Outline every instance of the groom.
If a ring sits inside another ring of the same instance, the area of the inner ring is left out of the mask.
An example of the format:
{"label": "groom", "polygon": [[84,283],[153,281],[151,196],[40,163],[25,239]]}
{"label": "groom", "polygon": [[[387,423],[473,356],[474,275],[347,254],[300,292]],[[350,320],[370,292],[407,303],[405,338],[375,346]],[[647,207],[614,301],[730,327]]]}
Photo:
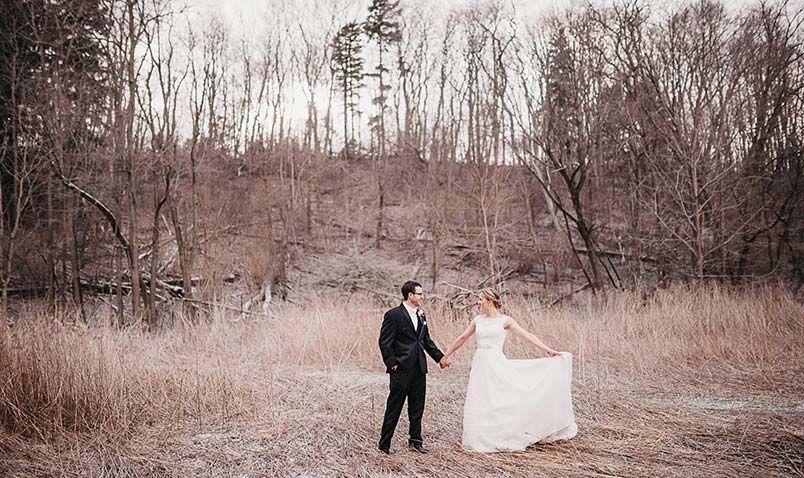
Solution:
{"label": "groom", "polygon": [[390,375],[390,387],[378,449],[384,454],[389,454],[391,440],[406,398],[408,402],[409,427],[409,449],[421,453],[426,453],[421,434],[421,422],[425,402],[427,365],[425,355],[425,351],[444,368],[450,366],[450,360],[446,358],[430,338],[425,315],[420,309],[423,298],[423,287],[415,281],[408,281],[402,287],[403,303],[387,311],[384,316],[379,337],[379,345],[386,370]]}

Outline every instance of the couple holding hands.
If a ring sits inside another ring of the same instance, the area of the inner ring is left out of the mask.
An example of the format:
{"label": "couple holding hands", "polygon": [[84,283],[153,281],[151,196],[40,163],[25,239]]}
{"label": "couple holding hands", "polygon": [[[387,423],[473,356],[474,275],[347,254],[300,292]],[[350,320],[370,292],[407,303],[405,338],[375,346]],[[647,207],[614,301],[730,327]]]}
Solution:
{"label": "couple holding hands", "polygon": [[[426,316],[421,310],[423,287],[415,281],[408,281],[401,287],[403,302],[385,313],[380,331],[379,346],[391,383],[378,447],[384,455],[391,452],[391,440],[406,399],[410,423],[408,444],[411,450],[421,453],[427,452],[422,439],[421,422],[425,403],[427,366],[425,352],[443,368],[451,366],[451,357],[472,335],[476,336],[477,347],[472,362],[464,407],[462,445],[464,450],[477,452],[517,451],[535,443],[544,443],[574,437],[577,432],[572,406],[571,391],[572,355],[568,352],[559,352],[547,346],[537,337],[524,329],[513,319],[501,313],[500,295],[492,289],[484,289],[478,293],[479,313],[460,336],[456,338],[444,355],[429,336]],[[523,360],[507,359],[502,351],[507,332],[513,333],[547,354],[546,358]]]}

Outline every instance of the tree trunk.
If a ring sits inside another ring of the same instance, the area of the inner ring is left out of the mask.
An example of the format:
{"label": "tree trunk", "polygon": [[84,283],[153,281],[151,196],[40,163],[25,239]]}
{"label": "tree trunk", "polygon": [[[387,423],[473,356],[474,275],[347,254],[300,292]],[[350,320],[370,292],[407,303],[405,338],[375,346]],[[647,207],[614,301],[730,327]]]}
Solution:
{"label": "tree trunk", "polygon": [[[78,241],[74,218],[75,214],[68,213],[68,222],[67,226],[70,232],[70,243],[71,257],[72,275],[71,279],[72,285],[72,295],[75,306],[78,308],[79,317],[82,323],[86,324],[87,322],[83,305],[83,298],[80,281],[81,265],[79,254]],[[74,207],[74,212],[77,212],[80,205],[75,204]]]}
{"label": "tree trunk", "polygon": [[156,290],[157,272],[159,257],[159,247],[160,229],[158,220],[159,218],[159,207],[157,207],[154,216],[152,234],[152,248],[150,266],[150,274],[148,292],[146,299],[147,308],[146,319],[148,331],[152,333],[156,331],[157,323],[156,306]]}
{"label": "tree trunk", "polygon": [[52,181],[49,176],[47,179],[47,210],[46,214],[47,222],[47,250],[48,289],[46,295],[47,309],[49,314],[55,313],[55,296],[56,292],[55,287],[55,242],[53,196],[53,190]]}
{"label": "tree trunk", "polygon": [[280,218],[282,225],[282,234],[279,248],[277,252],[277,265],[273,283],[277,286],[276,290],[280,298],[284,301],[287,297],[287,266],[286,262],[289,239],[289,233],[290,227],[289,225],[290,215],[288,211],[280,208]]}
{"label": "tree trunk", "polygon": [[174,201],[171,201],[170,206],[171,217],[174,227],[179,259],[179,264],[182,276],[182,282],[184,291],[183,304],[182,310],[191,322],[195,322],[195,310],[192,303],[193,297],[191,275],[191,267],[189,257],[189,253],[184,238],[183,228],[179,219],[178,214],[177,207]]}
{"label": "tree trunk", "polygon": [[431,220],[432,242],[432,253],[433,257],[432,262],[432,269],[431,273],[432,277],[432,290],[435,292],[437,285],[442,260],[441,255],[441,237],[440,226],[437,220]]}
{"label": "tree trunk", "polygon": [[115,296],[117,307],[117,329],[122,330],[125,324],[124,303],[122,286],[123,278],[122,269],[123,271],[123,256],[124,252],[120,251],[115,251],[115,262],[116,298]]}
{"label": "tree trunk", "polygon": [[7,321],[8,313],[8,282],[3,279],[2,286],[2,304],[0,307],[0,314],[3,314],[0,317],[0,345],[2,345],[5,339],[7,331],[8,325]]}
{"label": "tree trunk", "polygon": [[580,187],[576,188],[571,187],[574,183],[568,180],[565,182],[570,190],[570,197],[575,213],[576,220],[575,225],[578,232],[582,239],[587,250],[587,257],[591,268],[592,276],[590,281],[590,285],[594,291],[602,291],[602,285],[603,283],[597,244],[590,225],[584,215],[584,211],[581,199],[581,194]]}
{"label": "tree trunk", "polygon": [[345,159],[349,160],[349,139],[348,132],[349,130],[348,125],[349,109],[348,104],[349,106],[348,79],[344,73],[343,90],[343,98],[344,108],[343,112],[344,130],[344,155]]}
{"label": "tree trunk", "polygon": [[384,190],[383,181],[379,179],[378,184],[379,192],[378,211],[375,240],[375,249],[381,249],[382,243],[381,245],[383,231],[384,211]]}
{"label": "tree trunk", "polygon": [[127,5],[129,50],[126,62],[128,90],[128,99],[126,117],[126,144],[129,206],[129,260],[131,279],[133,285],[131,294],[132,312],[135,322],[141,318],[140,307],[140,291],[139,252],[137,236],[138,223],[137,214],[137,181],[134,145],[135,99],[137,87],[137,80],[135,70],[137,38],[134,25],[134,0],[128,0]]}
{"label": "tree trunk", "polygon": [[305,217],[305,247],[312,241],[313,228],[312,230],[312,218],[313,214],[312,207],[312,195],[309,186],[307,189],[305,209],[306,210]]}
{"label": "tree trunk", "polygon": [[[171,181],[172,170],[168,167],[164,172],[165,187],[163,196],[157,199],[157,203],[155,207],[152,230],[152,249],[150,269],[150,278],[148,308],[148,327],[150,332],[156,331],[157,323],[157,318],[155,305],[156,301],[156,294],[158,265],[160,254],[160,249],[159,245],[160,239],[160,228],[159,219],[162,208],[169,197]],[[155,189],[155,197],[157,193]]]}
{"label": "tree trunk", "polygon": [[534,249],[538,248],[538,240],[535,221],[532,201],[530,196],[530,192],[526,183],[524,186],[524,194],[526,210],[526,214],[528,226],[528,229]]}

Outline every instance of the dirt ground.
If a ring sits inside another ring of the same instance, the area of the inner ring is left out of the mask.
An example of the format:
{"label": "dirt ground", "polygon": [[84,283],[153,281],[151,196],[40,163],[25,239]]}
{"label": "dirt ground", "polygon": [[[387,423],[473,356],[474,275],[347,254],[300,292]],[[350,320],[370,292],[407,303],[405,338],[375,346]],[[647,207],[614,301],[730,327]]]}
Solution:
{"label": "dirt ground", "polygon": [[739,386],[703,386],[699,383],[641,383],[610,371],[596,371],[574,386],[574,404],[579,433],[571,441],[535,446],[518,453],[478,454],[463,452],[460,443],[463,399],[468,376],[466,366],[434,371],[430,372],[423,431],[430,453],[424,456],[406,450],[407,417],[402,415],[389,457],[382,455],[375,449],[387,391],[387,377],[381,373],[352,370],[323,371],[308,369],[284,370],[274,376],[272,391],[259,415],[243,420],[237,410],[220,411],[221,418],[210,422],[183,421],[142,427],[123,444],[71,439],[36,447],[16,448],[12,441],[1,445],[13,458],[0,465],[0,474],[7,477],[42,476],[99,476],[310,477],[409,477],[413,476],[486,477],[669,477],[804,476],[804,399],[795,388],[773,391],[769,387],[739,394]]}

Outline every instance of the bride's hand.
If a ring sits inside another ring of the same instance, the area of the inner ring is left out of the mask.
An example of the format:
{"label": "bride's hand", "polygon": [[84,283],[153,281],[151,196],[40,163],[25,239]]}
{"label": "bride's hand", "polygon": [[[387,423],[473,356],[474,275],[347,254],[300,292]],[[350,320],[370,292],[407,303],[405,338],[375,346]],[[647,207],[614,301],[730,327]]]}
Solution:
{"label": "bride's hand", "polygon": [[559,356],[561,354],[559,351],[553,350],[551,350],[547,352],[548,356],[551,357]]}

